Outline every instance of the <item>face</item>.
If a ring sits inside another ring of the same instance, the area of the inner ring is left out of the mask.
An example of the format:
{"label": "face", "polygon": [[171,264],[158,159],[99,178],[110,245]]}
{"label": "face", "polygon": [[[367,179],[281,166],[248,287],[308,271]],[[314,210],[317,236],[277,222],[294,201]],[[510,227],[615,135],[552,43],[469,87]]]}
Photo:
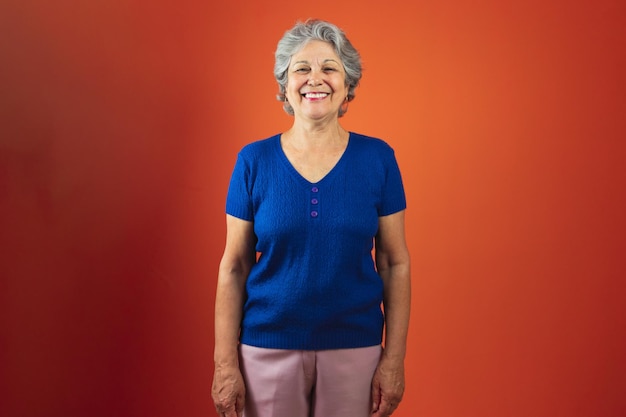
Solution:
{"label": "face", "polygon": [[330,43],[315,40],[309,42],[298,52],[291,57],[286,88],[286,96],[289,103],[293,108],[295,116],[315,120],[320,120],[326,118],[336,118],[340,108],[347,96],[348,90],[345,80],[345,71],[342,63]]}

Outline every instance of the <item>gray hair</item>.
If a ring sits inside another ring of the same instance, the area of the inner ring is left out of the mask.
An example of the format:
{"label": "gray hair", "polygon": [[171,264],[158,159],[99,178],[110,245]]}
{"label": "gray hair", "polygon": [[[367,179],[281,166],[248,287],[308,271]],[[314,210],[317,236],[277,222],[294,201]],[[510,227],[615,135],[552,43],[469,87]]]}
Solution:
{"label": "gray hair", "polygon": [[[293,109],[286,99],[286,88],[288,76],[288,69],[292,56],[311,40],[319,40],[331,44],[342,63],[346,74],[346,85],[348,89],[347,102],[352,101],[355,96],[355,90],[362,76],[362,69],[360,55],[350,42],[342,30],[329,22],[314,19],[310,19],[304,22],[299,22],[291,29],[287,31],[278,43],[275,55],[274,75],[279,85],[279,92],[276,98],[282,102],[284,110],[290,115],[294,114]],[[347,107],[342,106],[339,111],[339,118],[347,111]]]}

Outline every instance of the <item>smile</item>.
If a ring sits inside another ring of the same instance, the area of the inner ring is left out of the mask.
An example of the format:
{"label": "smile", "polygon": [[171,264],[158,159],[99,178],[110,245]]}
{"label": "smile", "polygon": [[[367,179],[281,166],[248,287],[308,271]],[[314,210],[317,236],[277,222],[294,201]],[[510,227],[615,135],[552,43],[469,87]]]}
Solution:
{"label": "smile", "polygon": [[308,99],[321,99],[326,97],[330,94],[326,93],[317,92],[315,93],[307,93],[303,94],[304,97]]}

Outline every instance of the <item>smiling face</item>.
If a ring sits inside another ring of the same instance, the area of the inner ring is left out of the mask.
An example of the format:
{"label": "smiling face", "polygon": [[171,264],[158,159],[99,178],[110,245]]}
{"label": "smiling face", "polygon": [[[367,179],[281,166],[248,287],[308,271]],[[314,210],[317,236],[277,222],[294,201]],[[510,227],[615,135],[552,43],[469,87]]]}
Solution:
{"label": "smiling face", "polygon": [[314,40],[309,42],[298,52],[292,56],[288,71],[288,76],[285,95],[294,112],[294,116],[312,120],[317,120],[337,118],[341,106],[344,102],[348,93],[345,78],[345,71],[342,63],[331,44],[323,41]]}

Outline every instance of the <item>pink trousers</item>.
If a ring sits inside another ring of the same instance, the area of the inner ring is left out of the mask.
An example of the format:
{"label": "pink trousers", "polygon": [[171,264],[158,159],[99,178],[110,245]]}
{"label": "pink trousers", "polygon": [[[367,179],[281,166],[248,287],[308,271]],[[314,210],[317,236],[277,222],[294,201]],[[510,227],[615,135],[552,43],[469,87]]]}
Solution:
{"label": "pink trousers", "polygon": [[247,345],[240,345],[240,364],[246,387],[246,404],[243,417],[368,417],[371,413],[371,381],[382,351],[380,346],[362,348],[316,351],[281,350],[260,348]]}

